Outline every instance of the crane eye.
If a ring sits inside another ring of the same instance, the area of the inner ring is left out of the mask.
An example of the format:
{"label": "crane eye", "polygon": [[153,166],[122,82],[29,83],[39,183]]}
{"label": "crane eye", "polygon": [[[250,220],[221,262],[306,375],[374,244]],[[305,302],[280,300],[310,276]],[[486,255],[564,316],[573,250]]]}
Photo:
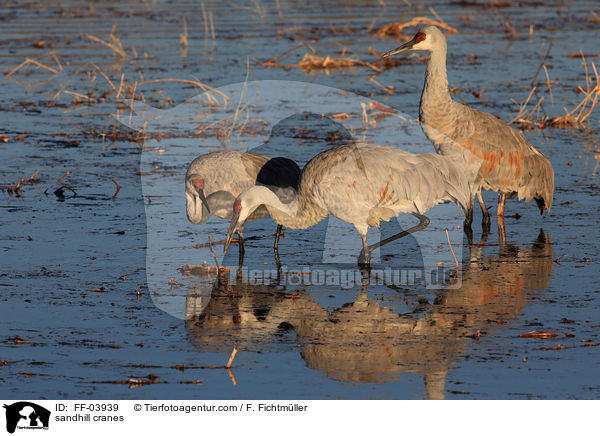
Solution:
{"label": "crane eye", "polygon": [[422,33],[423,32],[418,32],[415,36],[415,40],[417,43],[425,40],[426,38],[426,34]]}
{"label": "crane eye", "polygon": [[234,212],[235,214],[239,214],[242,208],[241,202],[240,200],[236,200],[234,203]]}
{"label": "crane eye", "polygon": [[194,177],[196,178],[192,178],[192,183],[197,190],[199,190],[204,188],[204,181],[200,178]]}

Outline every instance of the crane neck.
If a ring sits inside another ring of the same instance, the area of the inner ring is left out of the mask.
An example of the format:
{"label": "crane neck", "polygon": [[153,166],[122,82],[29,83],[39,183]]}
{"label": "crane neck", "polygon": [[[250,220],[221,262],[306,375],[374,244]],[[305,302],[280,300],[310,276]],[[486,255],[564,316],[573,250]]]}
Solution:
{"label": "crane neck", "polygon": [[256,186],[245,192],[252,198],[250,205],[255,208],[263,204],[267,209],[272,219],[279,224],[289,228],[301,229],[309,227],[316,224],[327,216],[327,212],[318,206],[307,196],[300,190],[294,199],[288,203],[284,203],[279,199],[277,195],[267,188],[262,186]]}
{"label": "crane neck", "polygon": [[445,42],[434,48],[430,53],[430,57],[428,62],[424,85],[420,103],[420,113],[433,109],[438,110],[444,106],[453,104],[448,89],[448,83],[446,65],[446,58],[447,50]]}

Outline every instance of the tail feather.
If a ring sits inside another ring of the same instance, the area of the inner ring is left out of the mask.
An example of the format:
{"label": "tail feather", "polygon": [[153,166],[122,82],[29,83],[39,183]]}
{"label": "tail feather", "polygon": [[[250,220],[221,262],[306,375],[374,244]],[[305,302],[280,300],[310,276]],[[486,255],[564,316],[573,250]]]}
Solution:
{"label": "tail feather", "polygon": [[549,212],[552,206],[554,187],[554,171],[548,159],[540,153],[528,156],[525,160],[525,172],[521,178],[520,183],[520,187],[518,191],[518,197],[526,201],[535,200],[542,215],[546,208]]}

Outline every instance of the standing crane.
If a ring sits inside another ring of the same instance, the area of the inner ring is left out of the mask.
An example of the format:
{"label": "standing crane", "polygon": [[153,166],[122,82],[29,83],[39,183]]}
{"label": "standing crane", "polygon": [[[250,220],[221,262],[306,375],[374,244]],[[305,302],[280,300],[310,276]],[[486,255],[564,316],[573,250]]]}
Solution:
{"label": "standing crane", "polygon": [[[233,204],[237,196],[247,189],[258,184],[263,185],[269,189],[284,202],[288,201],[295,196],[301,171],[297,164],[292,160],[280,157],[270,158],[259,154],[234,150],[224,150],[208,153],[200,156],[193,161],[188,168],[185,181],[186,210],[188,220],[194,224],[201,224],[207,221],[211,214],[231,222],[233,215]],[[253,220],[267,216],[267,210],[259,207],[248,219]],[[242,231],[239,231],[239,238],[240,264],[242,261],[244,252]],[[273,248],[277,251],[279,239],[282,231],[282,226],[278,225]]]}
{"label": "standing crane", "polygon": [[425,134],[432,142],[438,153],[445,155],[462,154],[467,163],[479,165],[479,169],[470,178],[469,182],[472,192],[465,224],[465,230],[470,229],[473,218],[473,205],[476,194],[483,214],[482,227],[489,231],[490,217],[481,194],[481,189],[497,191],[499,195],[497,214],[499,227],[503,230],[503,221],[505,200],[516,196],[527,201],[534,199],[541,213],[551,208],[554,189],[554,172],[549,160],[518,132],[506,123],[492,115],[466,106],[452,100],[449,93],[446,69],[446,55],[447,49],[446,38],[437,27],[429,25],[419,30],[411,40],[399,47],[384,54],[384,58],[409,50],[426,50],[430,52],[423,91],[420,99],[419,120]]}
{"label": "standing crane", "polygon": [[[448,200],[456,202],[466,215],[470,194],[467,180],[459,165],[451,158],[433,153],[415,155],[392,147],[369,144],[348,144],[335,147],[318,154],[307,163],[301,174],[296,198],[285,205],[271,190],[261,186],[252,187],[238,197],[233,206],[233,216],[225,244],[226,251],[234,233],[240,229],[256,209],[264,205],[275,222],[290,228],[306,228],[316,224],[330,214],[355,226],[362,238],[363,248],[358,260],[360,265],[367,266],[370,262],[371,253],[375,248],[428,226],[430,220],[423,214],[437,204]],[[401,213],[410,213],[419,219],[419,224],[373,245],[368,245],[366,236],[369,227],[378,226],[381,220],[387,221]]]}

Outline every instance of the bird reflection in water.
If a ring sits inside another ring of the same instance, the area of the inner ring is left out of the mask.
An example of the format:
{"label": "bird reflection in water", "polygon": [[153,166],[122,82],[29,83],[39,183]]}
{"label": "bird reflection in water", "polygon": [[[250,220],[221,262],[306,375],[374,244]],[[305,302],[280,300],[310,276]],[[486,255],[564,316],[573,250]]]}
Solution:
{"label": "bird reflection in water", "polygon": [[[486,241],[487,235],[477,244],[471,246],[470,262],[464,262],[460,289],[451,286],[439,292],[434,302],[411,312],[398,313],[378,299],[368,298],[366,281],[355,300],[332,311],[312,300],[309,289],[292,297],[288,291],[273,285],[251,285],[240,280],[215,286],[211,299],[200,313],[190,313],[186,325],[192,343],[204,351],[230,352],[233,344],[245,351],[264,351],[266,345],[281,340],[285,333],[293,329],[304,360],[309,368],[323,371],[327,377],[338,381],[363,383],[392,381],[403,373],[423,374],[427,399],[441,399],[445,397],[446,373],[459,360],[465,349],[481,335],[487,335],[520,315],[532,292],[547,287],[553,272],[553,249],[549,236],[541,230],[532,245],[524,248],[502,242],[495,248]],[[398,297],[397,291],[384,287],[387,301]],[[194,296],[189,296],[187,306],[194,307]],[[483,253],[486,246],[497,253]]]}

